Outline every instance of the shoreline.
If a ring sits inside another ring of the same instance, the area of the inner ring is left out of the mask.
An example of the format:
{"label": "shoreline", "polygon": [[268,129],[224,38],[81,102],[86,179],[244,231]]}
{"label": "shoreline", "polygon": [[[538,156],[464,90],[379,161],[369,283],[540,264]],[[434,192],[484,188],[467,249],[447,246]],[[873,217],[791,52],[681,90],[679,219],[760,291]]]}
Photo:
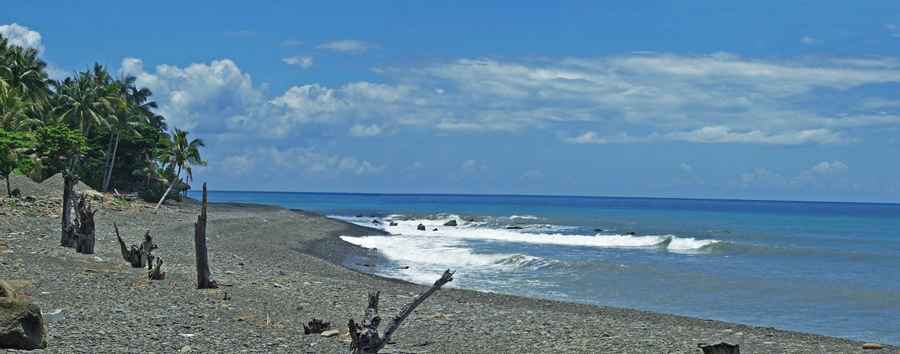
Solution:
{"label": "shoreline", "polygon": [[[362,318],[368,290],[382,291],[382,316],[391,316],[427,287],[354,270],[341,264],[347,257],[368,252],[337,237],[343,235],[372,235],[375,230],[308,212],[263,205],[240,203],[210,203],[208,237],[212,277],[223,286],[215,290],[194,290],[192,230],[198,206],[188,201],[155,212],[143,206],[121,210],[104,209],[97,215],[97,255],[80,255],[58,245],[58,219],[46,216],[17,216],[0,221],[0,239],[11,251],[0,256],[0,278],[28,281],[25,290],[47,314],[60,309],[62,318],[50,319],[50,347],[35,353],[110,352],[230,352],[319,353],[346,352],[348,345],[344,336],[329,338],[302,334],[302,324],[314,317],[331,322],[335,328],[346,332],[346,320]],[[837,353],[862,352],[862,342],[833,337],[638,310],[565,302],[447,287],[428,299],[398,331],[394,343],[384,352],[403,353],[431,352],[518,353],[668,352],[699,353],[698,343],[739,343],[745,353]],[[121,259],[111,225],[117,223],[127,243],[133,243],[149,227],[165,262],[166,280],[148,281],[144,270],[129,268]],[[879,353],[900,353],[900,349],[886,345]]]}

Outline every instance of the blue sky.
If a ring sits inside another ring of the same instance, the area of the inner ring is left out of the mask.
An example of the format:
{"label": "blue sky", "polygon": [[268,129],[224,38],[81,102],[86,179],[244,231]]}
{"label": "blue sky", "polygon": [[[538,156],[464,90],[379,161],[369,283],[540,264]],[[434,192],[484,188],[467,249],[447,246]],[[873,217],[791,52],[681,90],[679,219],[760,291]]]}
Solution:
{"label": "blue sky", "polygon": [[215,189],[362,192],[510,193],[858,201],[900,201],[900,166],[894,161],[900,146],[900,2],[875,0],[856,5],[841,1],[762,1],[740,4],[712,1],[612,4],[597,2],[377,2],[181,2],[159,1],[155,3],[22,1],[5,4],[0,17],[0,33],[23,45],[39,47],[57,77],[100,62],[152,89],[171,125],[187,129],[207,141],[209,166],[198,170],[195,177]]}

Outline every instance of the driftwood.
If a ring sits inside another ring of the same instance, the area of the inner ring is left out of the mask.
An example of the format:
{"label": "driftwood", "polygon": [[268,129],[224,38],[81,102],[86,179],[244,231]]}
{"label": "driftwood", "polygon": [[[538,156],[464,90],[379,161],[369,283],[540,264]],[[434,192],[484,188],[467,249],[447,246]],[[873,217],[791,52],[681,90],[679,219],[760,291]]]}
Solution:
{"label": "driftwood", "polygon": [[440,278],[429,289],[402,308],[399,314],[393,318],[384,333],[383,337],[379,335],[378,328],[381,322],[381,318],[378,314],[378,305],[380,292],[369,293],[369,302],[366,312],[366,317],[361,325],[356,323],[353,319],[349,320],[348,326],[351,339],[351,353],[356,354],[377,354],[390,341],[393,334],[407,317],[422,303],[435,292],[447,283],[453,280],[452,275],[454,273],[447,269]]}
{"label": "driftwood", "polygon": [[147,267],[148,269],[152,269],[152,262],[155,257],[151,252],[159,247],[153,243],[149,230],[145,233],[144,240],[139,247],[135,245],[131,245],[130,250],[126,245],[120,235],[117,225],[114,222],[114,228],[120,247],[121,252],[124,260],[130,263],[133,268],[140,268]]}
{"label": "driftwood", "polygon": [[704,354],[740,354],[740,345],[734,345],[723,342],[711,345],[699,344],[698,346]]}
{"label": "driftwood", "polygon": [[303,325],[304,329],[304,334],[312,334],[321,333],[331,328],[331,324],[329,322],[325,322],[321,320],[314,318],[306,324]]}
{"label": "driftwood", "polygon": [[61,220],[61,246],[66,247],[75,247],[75,222],[73,219],[73,211],[76,197],[74,188],[78,181],[78,177],[64,172],[63,198]]}
{"label": "driftwood", "polygon": [[155,257],[156,261],[154,266],[148,271],[148,276],[150,280],[161,280],[165,279],[166,273],[161,271],[161,267],[163,263],[160,257]]}
{"label": "driftwood", "polygon": [[203,184],[201,212],[195,224],[195,236],[194,234],[197,275],[197,285],[198,289],[204,289],[217,288],[216,282],[210,279],[206,238],[207,214],[208,199],[206,182]]}
{"label": "driftwood", "polygon": [[97,211],[93,209],[87,195],[82,194],[79,199],[76,210],[77,214],[77,218],[73,232],[76,251],[85,254],[93,254],[95,242],[95,228],[94,217]]}

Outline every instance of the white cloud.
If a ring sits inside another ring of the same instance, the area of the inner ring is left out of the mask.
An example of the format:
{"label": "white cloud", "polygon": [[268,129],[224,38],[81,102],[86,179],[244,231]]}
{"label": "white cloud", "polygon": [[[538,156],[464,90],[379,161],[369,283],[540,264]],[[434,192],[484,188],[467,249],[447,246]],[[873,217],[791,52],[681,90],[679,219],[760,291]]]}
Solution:
{"label": "white cloud", "polygon": [[267,148],[259,151],[267,156],[276,167],[287,169],[299,170],[308,174],[336,174],[349,173],[353,175],[369,175],[378,174],[384,171],[384,167],[365,160],[359,160],[353,157],[335,155],[321,152],[308,148],[293,148],[282,150],[275,148]]}
{"label": "white cloud", "polygon": [[305,69],[312,67],[314,59],[310,56],[295,56],[291,57],[283,58],[282,61],[286,64],[294,66],[298,66]]}
{"label": "white cloud", "polygon": [[465,175],[472,175],[486,171],[489,168],[485,164],[477,160],[470,159],[462,162],[460,166],[460,171]]}
{"label": "white cloud", "polygon": [[241,175],[251,171],[256,165],[255,157],[251,154],[241,154],[237,155],[230,155],[221,160],[221,169],[227,173]]}
{"label": "white cloud", "polygon": [[350,131],[350,135],[357,137],[370,137],[380,135],[382,131],[381,127],[375,124],[369,125],[356,124],[351,127]]}
{"label": "white cloud", "polygon": [[41,53],[44,49],[42,42],[42,37],[40,33],[32,30],[27,27],[19,25],[16,23],[5,25],[0,25],[0,36],[1,36],[7,39],[9,44],[26,48],[32,48],[36,49]]}
{"label": "white cloud", "polygon": [[376,49],[380,47],[376,44],[370,43],[358,40],[338,40],[336,41],[327,42],[318,46],[318,48],[341,52],[356,54],[362,53],[370,49]]}
{"label": "white cloud", "polygon": [[675,132],[666,134],[666,138],[673,140],[701,143],[739,143],[760,144],[793,145],[810,143],[829,144],[847,142],[838,134],[826,129],[816,129],[779,133],[768,133],[756,130],[738,132],[723,126],[710,126],[687,132]]}
{"label": "white cloud", "polygon": [[688,173],[692,173],[694,169],[693,168],[690,164],[682,162],[679,166],[679,167],[683,172]]}
{"label": "white cloud", "polygon": [[[900,112],[874,110],[873,99],[864,94],[842,95],[842,107],[853,107],[851,113],[824,113],[817,108],[832,103],[815,92],[822,90],[843,91],[879,84],[900,84],[900,60],[892,58],[858,58],[826,59],[815,62],[744,59],[724,52],[701,56],[685,56],[666,54],[634,54],[586,59],[544,59],[537,61],[503,61],[491,59],[465,59],[416,67],[380,69],[384,82],[351,82],[331,87],[313,82],[298,84],[267,98],[262,87],[254,86],[249,76],[228,59],[180,67],[161,65],[153,72],[146,72],[138,59],[123,60],[123,71],[136,74],[140,82],[162,95],[161,108],[178,126],[254,131],[282,138],[304,131],[301,127],[308,124],[339,125],[354,135],[375,134],[377,130],[414,126],[453,133],[510,132],[603,125],[604,135],[588,130],[562,140],[575,144],[643,143],[665,141],[793,145],[814,143],[828,144],[852,142],[851,129],[900,124]],[[302,57],[286,61],[302,66]]]}
{"label": "white cloud", "polygon": [[232,61],[228,59],[215,60],[209,63],[194,63],[182,68],[170,65],[158,65],[153,72],[145,72],[142,60],[134,58],[124,58],[120,70],[122,74],[131,75],[137,77],[137,85],[151,89],[159,106],[159,112],[166,117],[171,126],[183,129],[196,129],[202,132],[211,132],[220,133],[245,122],[260,110],[264,102],[262,90],[253,85],[250,75],[245,73]]}
{"label": "white cloud", "polygon": [[800,39],[801,43],[805,44],[806,45],[816,45],[824,43],[824,41],[813,37],[807,36],[805,36]]}
{"label": "white cloud", "polygon": [[829,174],[840,173],[845,171],[849,168],[844,162],[835,160],[831,162],[825,161],[819,163],[812,167],[810,171],[821,174]]}

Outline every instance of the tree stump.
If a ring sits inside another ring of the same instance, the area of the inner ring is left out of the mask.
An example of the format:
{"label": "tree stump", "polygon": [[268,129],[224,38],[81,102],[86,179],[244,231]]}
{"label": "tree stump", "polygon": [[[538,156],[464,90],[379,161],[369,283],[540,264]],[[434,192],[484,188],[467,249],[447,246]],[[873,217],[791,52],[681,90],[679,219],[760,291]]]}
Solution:
{"label": "tree stump", "polygon": [[699,344],[698,347],[702,350],[703,354],[740,354],[740,345],[734,345],[723,342],[711,345]]}
{"label": "tree stump", "polygon": [[77,213],[77,218],[74,230],[74,238],[76,251],[85,254],[93,254],[95,242],[95,228],[94,217],[97,211],[93,209],[87,195],[82,194],[78,202],[76,211]]}
{"label": "tree stump", "polygon": [[407,317],[422,303],[435,292],[448,282],[452,281],[453,272],[446,270],[440,278],[429,289],[419,296],[414,299],[411,303],[404,306],[398,315],[392,319],[390,324],[385,331],[383,337],[379,335],[378,328],[381,322],[381,318],[378,314],[378,304],[380,296],[380,292],[369,293],[369,302],[366,311],[366,317],[362,325],[358,324],[351,318],[348,324],[351,341],[351,345],[350,349],[352,354],[377,354],[390,341],[393,334]]}
{"label": "tree stump", "polygon": [[206,238],[207,214],[208,199],[207,186],[204,182],[202,193],[202,201],[201,212],[195,224],[195,236],[194,234],[195,244],[196,265],[197,273],[197,285],[198,289],[206,289],[217,288],[216,282],[210,279],[210,274],[208,262],[208,258]]}
{"label": "tree stump", "polygon": [[321,333],[326,330],[330,329],[331,325],[329,322],[325,322],[321,320],[314,318],[306,324],[303,325],[304,329],[304,334],[314,334]]}
{"label": "tree stump", "polygon": [[124,260],[130,263],[132,267],[137,268],[147,267],[148,269],[152,269],[152,261],[154,257],[151,252],[159,247],[153,243],[149,230],[146,231],[143,241],[140,246],[131,245],[130,249],[127,247],[120,235],[117,225],[114,222],[114,227],[122,255]]}
{"label": "tree stump", "polygon": [[64,172],[63,198],[61,220],[61,246],[66,247],[75,247],[75,223],[72,216],[76,197],[74,190],[74,188],[78,181],[78,177]]}
{"label": "tree stump", "polygon": [[161,271],[161,267],[163,263],[160,257],[156,257],[156,262],[154,266],[152,266],[148,273],[149,280],[161,280],[165,279],[165,275],[166,273]]}

